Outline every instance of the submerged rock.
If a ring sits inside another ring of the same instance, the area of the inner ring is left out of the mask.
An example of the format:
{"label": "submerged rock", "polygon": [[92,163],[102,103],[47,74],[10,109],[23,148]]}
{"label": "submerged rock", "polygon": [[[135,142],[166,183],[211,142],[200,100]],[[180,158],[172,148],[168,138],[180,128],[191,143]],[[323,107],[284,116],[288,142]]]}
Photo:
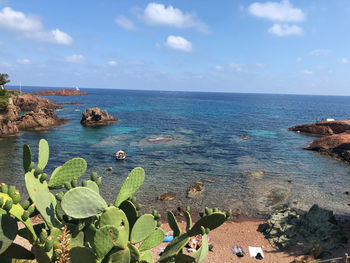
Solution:
{"label": "submerged rock", "polygon": [[340,227],[332,211],[321,208],[317,205],[313,205],[307,213],[293,208],[286,207],[273,213],[267,221],[267,223],[260,225],[259,230],[264,233],[272,246],[277,248],[284,249],[291,247],[298,247],[304,251],[310,250],[315,257],[319,257],[338,248],[348,241],[346,239],[342,234]]}
{"label": "submerged rock", "polygon": [[81,124],[84,126],[88,126],[92,127],[95,126],[108,125],[118,121],[118,119],[114,117],[109,115],[106,110],[101,111],[100,108],[97,107],[93,108],[85,109],[82,115]]}
{"label": "submerged rock", "polygon": [[256,171],[252,171],[244,174],[245,177],[247,177],[255,179],[262,179],[265,173],[264,171],[260,170],[254,170]]}
{"label": "submerged rock", "polygon": [[176,199],[176,194],[172,192],[166,192],[168,193],[161,194],[158,198],[159,201],[171,201]]}
{"label": "submerged rock", "polygon": [[202,194],[203,190],[204,192],[204,187],[202,182],[196,182],[196,183],[192,185],[188,188],[187,195],[188,198],[192,198]]}

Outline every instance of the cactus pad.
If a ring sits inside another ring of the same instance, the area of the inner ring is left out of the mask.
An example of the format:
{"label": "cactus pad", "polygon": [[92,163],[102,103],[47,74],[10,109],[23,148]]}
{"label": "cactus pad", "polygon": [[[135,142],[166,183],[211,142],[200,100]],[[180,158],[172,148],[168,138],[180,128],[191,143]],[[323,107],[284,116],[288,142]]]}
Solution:
{"label": "cactus pad", "polygon": [[197,221],[197,222],[191,229],[188,233],[191,236],[195,236],[202,233],[201,228],[201,227],[208,228],[211,230],[215,229],[226,221],[226,217],[225,213],[219,212],[215,212],[211,214],[203,217]]}
{"label": "cactus pad", "polygon": [[81,262],[88,263],[96,263],[96,259],[94,254],[89,248],[85,247],[73,247],[70,252],[70,259],[71,257],[70,263],[83,263]]}
{"label": "cactus pad", "polygon": [[145,178],[145,173],[142,167],[136,167],[131,171],[126,179],[123,184],[117,197],[115,201],[115,206],[118,207],[125,200],[131,197],[138,189],[142,184]]}
{"label": "cactus pad", "polygon": [[132,229],[137,219],[137,213],[135,205],[130,201],[128,200],[126,200],[120,204],[119,208],[124,211],[125,214],[128,220],[129,224],[129,228]]}
{"label": "cactus pad", "polygon": [[185,211],[184,214],[186,221],[186,232],[188,232],[192,227],[192,219],[190,213],[187,211]]}
{"label": "cactus pad", "polygon": [[156,227],[156,222],[151,214],[145,214],[138,218],[134,225],[134,226],[131,231],[130,240],[131,243],[135,244],[140,242],[144,240],[154,232]]}
{"label": "cactus pad", "polygon": [[119,233],[118,243],[119,244],[115,245],[121,248],[125,248],[127,244],[129,237],[129,226],[127,218],[124,212],[121,210],[113,206],[106,208],[104,212],[102,214],[100,220],[100,227],[111,225],[116,227],[118,229]]}
{"label": "cactus pad", "polygon": [[159,259],[159,262],[162,263],[168,262],[171,258],[177,255],[188,242],[190,240],[190,236],[186,235],[188,234],[183,234],[178,237],[175,238],[166,248],[164,252]]}
{"label": "cactus pad", "polygon": [[1,254],[11,245],[15,238],[17,234],[18,230],[18,228],[16,220],[9,215],[6,211],[0,208],[0,241],[1,239],[0,254]]}
{"label": "cactus pad", "polygon": [[158,228],[149,236],[145,239],[139,248],[140,251],[143,251],[148,250],[160,244],[161,244],[165,237],[164,231]]}
{"label": "cactus pad", "polygon": [[129,243],[128,244],[127,246],[130,252],[130,262],[139,262],[140,256],[140,254],[138,248],[133,245]]}
{"label": "cactus pad", "polygon": [[32,171],[25,174],[25,182],[28,194],[31,199],[47,224],[51,226],[56,225],[57,221],[55,217],[55,209],[53,201],[52,195],[49,190],[46,181],[40,182],[40,179],[35,177]]}
{"label": "cactus pad", "polygon": [[141,254],[140,259],[140,263],[148,263],[152,262],[152,253],[149,251],[144,252],[146,253]]}
{"label": "cactus pad", "polygon": [[27,144],[24,144],[23,149],[23,167],[25,171],[26,172],[30,171],[32,159],[32,154],[30,148]]}
{"label": "cactus pad", "polygon": [[173,213],[169,211],[167,215],[169,225],[173,231],[174,233],[174,237],[180,236],[181,235],[181,231],[176,219]]}
{"label": "cactus pad", "polygon": [[92,190],[86,187],[77,187],[70,190],[65,194],[61,204],[63,210],[67,215],[77,219],[87,218],[96,215],[100,213],[108,207],[104,199],[98,194]]}
{"label": "cactus pad", "polygon": [[103,259],[109,252],[113,247],[117,245],[118,237],[119,233],[118,229],[114,226],[108,225],[106,225],[97,230],[94,239],[95,248],[98,260],[99,259]]}
{"label": "cactus pad", "polygon": [[45,139],[41,139],[39,143],[38,159],[38,163],[37,167],[42,170],[44,170],[48,162],[49,158],[49,147],[48,143]]}
{"label": "cactus pad", "polygon": [[130,259],[131,259],[130,255],[130,251],[128,247],[124,248],[126,249],[115,249],[117,248],[112,249],[112,250],[108,258],[108,261],[105,262],[112,263],[130,263]]}
{"label": "cactus pad", "polygon": [[80,158],[73,158],[60,167],[56,168],[53,173],[50,179],[48,186],[51,188],[56,188],[61,187],[63,186],[65,182],[70,182],[73,178],[77,178],[77,179],[82,175],[83,175],[87,167],[86,161],[84,159]]}
{"label": "cactus pad", "polygon": [[202,263],[206,258],[208,254],[209,248],[208,243],[208,239],[207,235],[202,235],[202,243],[201,247],[191,256],[197,260],[197,263]]}
{"label": "cactus pad", "polygon": [[89,188],[99,194],[99,188],[97,184],[93,181],[92,180],[88,180],[84,183],[85,185],[84,186]]}

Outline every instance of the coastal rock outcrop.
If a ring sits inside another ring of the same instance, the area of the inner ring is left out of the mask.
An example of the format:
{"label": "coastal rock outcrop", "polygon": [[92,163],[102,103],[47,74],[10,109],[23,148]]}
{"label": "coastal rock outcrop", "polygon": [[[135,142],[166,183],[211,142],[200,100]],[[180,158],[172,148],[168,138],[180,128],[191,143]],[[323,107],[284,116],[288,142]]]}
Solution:
{"label": "coastal rock outcrop", "polygon": [[7,111],[0,114],[0,137],[4,136],[17,134],[19,130],[17,125],[16,123],[16,119],[20,111],[20,109],[16,106],[12,105],[8,107]]}
{"label": "coastal rock outcrop", "polygon": [[313,123],[304,124],[291,127],[289,130],[323,137],[314,140],[306,147],[303,148],[307,150],[317,151],[323,154],[338,158],[346,162],[350,162],[350,119],[345,120],[335,121],[324,121]]}
{"label": "coastal rock outcrop", "polygon": [[100,110],[100,108],[97,107],[93,108],[85,109],[82,115],[81,123],[83,126],[87,126],[91,127],[95,126],[108,125],[118,121],[118,119],[114,117],[109,115],[106,110]]}
{"label": "coastal rock outcrop", "polygon": [[54,101],[29,94],[24,94],[20,95],[16,95],[12,97],[13,101],[13,104],[17,106],[22,110],[28,111],[30,110],[34,110],[38,107],[42,109],[53,109],[60,108],[62,107],[58,107]]}
{"label": "coastal rock outcrop", "polygon": [[[259,230],[264,233],[272,246],[282,249],[285,249],[293,246],[294,248],[299,247],[303,251],[312,250],[312,248],[322,248],[322,253],[328,253],[341,246],[348,240],[344,237],[336,219],[331,211],[321,208],[317,205],[313,205],[307,213],[293,208],[286,207],[273,213],[267,221],[267,223],[260,225]],[[317,256],[321,256],[319,252]]]}
{"label": "coastal rock outcrop", "polygon": [[322,136],[329,135],[344,133],[345,132],[350,131],[350,119],[346,120],[334,121],[322,121],[314,123],[309,123],[301,125],[294,126],[289,128],[289,130],[298,132],[305,133],[312,135]]}
{"label": "coastal rock outcrop", "polygon": [[43,130],[51,128],[55,126],[63,124],[67,122],[66,120],[62,120],[56,115],[52,109],[44,109],[43,111],[38,107],[34,110],[36,111],[31,111],[23,115],[16,120],[17,125],[20,130]]}
{"label": "coastal rock outcrop", "polygon": [[79,91],[80,90],[65,88],[67,89],[53,90],[47,90],[39,92],[32,93],[35,95],[52,96],[74,96],[81,95],[85,95],[89,94],[87,92],[83,92]]}

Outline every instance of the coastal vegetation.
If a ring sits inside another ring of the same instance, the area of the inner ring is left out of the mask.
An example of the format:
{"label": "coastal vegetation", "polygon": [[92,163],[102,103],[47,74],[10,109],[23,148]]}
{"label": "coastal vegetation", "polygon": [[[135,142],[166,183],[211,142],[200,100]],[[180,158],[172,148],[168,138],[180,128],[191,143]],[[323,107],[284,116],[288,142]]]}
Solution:
{"label": "coastal vegetation", "polygon": [[[0,259],[36,259],[37,263],[62,262],[131,262],[152,262],[152,255],[149,250],[162,242],[166,235],[161,228],[160,214],[155,210],[150,214],[141,214],[139,210],[141,206],[135,204],[136,200],[134,194],[142,184],[145,178],[145,172],[140,166],[132,170],[122,185],[120,191],[113,204],[107,205],[106,201],[100,196],[99,189],[102,179],[95,173],[91,173],[91,180],[83,180],[80,187],[77,180],[85,173],[87,166],[86,161],[81,158],[74,158],[54,170],[49,180],[47,174],[43,172],[49,160],[49,145],[45,139],[39,141],[38,160],[36,167],[32,159],[32,152],[28,145],[23,146],[23,166],[25,173],[25,184],[29,199],[21,201],[21,195],[15,186],[9,186],[4,183],[1,184],[0,203],[0,219],[1,223],[0,236],[2,243],[0,250]],[[224,223],[231,216],[230,212],[223,213],[217,209],[206,208],[204,212],[200,213],[201,218],[193,225],[188,207],[184,213],[186,220],[186,231],[182,232],[173,213],[168,211],[168,222],[174,233],[174,239],[167,247],[159,259],[159,262],[203,262],[208,254],[209,248],[207,234]],[[185,254],[183,249],[192,237],[202,235],[202,244],[195,254],[189,255]],[[32,245],[31,251],[13,242],[17,235],[27,239]],[[44,220],[34,226],[29,218],[39,213]],[[52,189],[61,189],[54,195],[49,191]],[[18,220],[23,224],[24,228],[18,230]]]}
{"label": "coastal vegetation", "polygon": [[9,100],[11,97],[10,93],[5,89],[0,89],[0,111],[4,111],[7,110],[8,104],[9,104]]}
{"label": "coastal vegetation", "polygon": [[2,86],[10,82],[9,78],[8,80],[9,76],[7,73],[6,73],[0,73],[0,86]]}

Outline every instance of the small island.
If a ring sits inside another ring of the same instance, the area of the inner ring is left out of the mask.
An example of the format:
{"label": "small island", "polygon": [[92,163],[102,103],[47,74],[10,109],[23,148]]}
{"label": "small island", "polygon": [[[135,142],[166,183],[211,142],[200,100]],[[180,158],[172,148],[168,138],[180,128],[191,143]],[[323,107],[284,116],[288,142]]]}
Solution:
{"label": "small island", "polygon": [[78,89],[74,89],[66,88],[65,89],[55,90],[47,90],[39,92],[32,93],[35,95],[50,96],[73,96],[82,95],[86,95],[89,93],[80,91]]}

